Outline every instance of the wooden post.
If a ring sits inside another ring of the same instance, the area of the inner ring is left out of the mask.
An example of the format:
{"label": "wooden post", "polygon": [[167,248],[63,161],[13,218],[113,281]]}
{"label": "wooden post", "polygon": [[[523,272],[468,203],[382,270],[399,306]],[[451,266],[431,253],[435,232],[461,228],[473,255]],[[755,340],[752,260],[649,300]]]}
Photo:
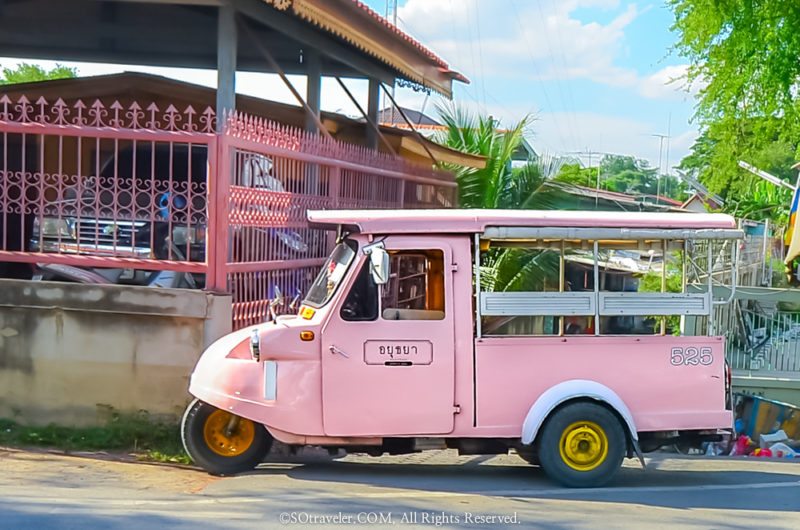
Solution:
{"label": "wooden post", "polygon": [[322,69],[320,56],[316,50],[309,50],[304,52],[303,59],[306,65],[307,89],[306,103],[315,116],[306,115],[305,130],[309,132],[316,132],[320,114]]}
{"label": "wooden post", "polygon": [[[367,116],[368,122],[370,121],[380,126],[378,122],[379,118],[379,97],[380,83],[376,79],[370,78],[368,88],[368,97]],[[371,149],[378,149],[378,132],[372,127],[367,126],[367,146]]]}
{"label": "wooden post", "polygon": [[224,118],[226,113],[235,110],[235,80],[237,65],[237,50],[238,38],[236,22],[236,10],[231,4],[226,2],[218,8],[217,57],[217,66],[218,82],[216,106],[217,122],[217,131],[221,132],[224,127]]}

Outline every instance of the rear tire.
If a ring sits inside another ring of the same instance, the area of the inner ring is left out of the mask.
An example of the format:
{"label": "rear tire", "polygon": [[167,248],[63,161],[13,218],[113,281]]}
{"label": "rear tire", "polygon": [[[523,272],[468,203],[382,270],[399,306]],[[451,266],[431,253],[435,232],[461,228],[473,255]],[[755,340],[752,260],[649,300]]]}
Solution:
{"label": "rear tire", "polygon": [[580,402],[564,406],[549,417],[543,426],[538,442],[539,463],[547,475],[553,480],[567,487],[598,487],[607,484],[615,475],[620,467],[626,451],[626,434],[621,422],[610,410],[598,404],[586,402]]}
{"label": "rear tire", "polygon": [[181,431],[184,448],[195,463],[210,473],[216,475],[231,475],[251,470],[261,463],[271,448],[273,440],[264,426],[247,419],[238,417],[199,400],[195,399],[187,408],[182,420]]}

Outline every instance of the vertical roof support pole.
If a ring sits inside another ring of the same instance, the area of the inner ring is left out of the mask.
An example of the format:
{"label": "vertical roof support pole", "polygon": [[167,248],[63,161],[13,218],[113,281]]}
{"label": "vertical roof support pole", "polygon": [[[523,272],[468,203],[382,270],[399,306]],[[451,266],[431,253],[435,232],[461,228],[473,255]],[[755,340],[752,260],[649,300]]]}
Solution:
{"label": "vertical roof support pole", "polygon": [[[380,82],[370,77],[368,87],[368,96],[367,115],[366,117],[369,124],[375,124],[379,126],[378,122],[379,114],[379,102]],[[372,127],[367,127],[367,146],[371,149],[378,149],[378,137],[379,131]]]}
{"label": "vertical roof support pole", "polygon": [[317,131],[317,123],[320,117],[321,101],[321,89],[322,73],[321,59],[319,53],[313,49],[304,50],[303,59],[306,65],[307,89],[307,93],[306,100],[308,105],[307,114],[313,113],[313,115],[307,115],[305,122],[305,130],[312,133]]}
{"label": "vertical roof support pole", "polygon": [[480,339],[482,337],[481,320],[481,290],[480,259],[480,234],[475,234],[474,239],[474,259],[475,289],[476,305],[475,303],[476,311],[476,337]]}
{"label": "vertical roof support pole", "polygon": [[[668,246],[667,241],[665,238],[662,242],[662,265],[661,288],[661,292],[662,294],[667,292],[667,258]],[[660,334],[665,337],[666,334],[666,316],[662,316],[660,319]]]}
{"label": "vertical roof support pole", "polygon": [[[689,245],[688,240],[684,240],[682,245],[681,262],[681,293],[684,294],[687,292],[687,256]],[[680,335],[683,336],[687,334],[686,323],[686,316],[682,315],[680,318]],[[692,334],[696,334],[696,325],[693,325]],[[692,319],[692,323],[696,320]]]}
{"label": "vertical roof support pole", "polygon": [[235,110],[235,80],[237,65],[237,51],[238,37],[235,8],[229,2],[225,2],[218,9],[217,54],[217,98],[216,102],[217,128],[218,132],[223,131],[225,124],[225,114]]}
{"label": "vertical roof support pole", "polygon": [[[562,239],[560,243],[559,260],[559,293],[563,293],[565,289],[565,240]],[[565,334],[564,317],[563,315],[555,317],[558,318],[559,330],[558,335],[562,336]]]}
{"label": "vertical roof support pole", "polygon": [[713,268],[712,264],[713,258],[713,241],[707,239],[707,278],[708,286],[709,308],[709,313],[707,321],[708,323],[708,331],[707,335],[712,336],[714,328],[713,317],[714,313],[713,292]]}
{"label": "vertical roof support pole", "polygon": [[593,272],[595,301],[594,332],[595,336],[600,335],[600,302],[599,267],[599,243],[596,239],[593,243],[593,249],[594,265]]}

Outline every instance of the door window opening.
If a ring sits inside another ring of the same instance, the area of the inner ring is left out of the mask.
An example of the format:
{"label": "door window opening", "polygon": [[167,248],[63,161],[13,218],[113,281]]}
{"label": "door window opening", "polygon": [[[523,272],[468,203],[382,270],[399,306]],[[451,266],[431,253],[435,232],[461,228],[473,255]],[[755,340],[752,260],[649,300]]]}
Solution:
{"label": "door window opening", "polygon": [[391,259],[391,274],[388,282],[382,289],[381,298],[382,315],[385,320],[443,320],[445,315],[444,268],[444,253],[440,250],[405,250],[401,251],[390,251]]}

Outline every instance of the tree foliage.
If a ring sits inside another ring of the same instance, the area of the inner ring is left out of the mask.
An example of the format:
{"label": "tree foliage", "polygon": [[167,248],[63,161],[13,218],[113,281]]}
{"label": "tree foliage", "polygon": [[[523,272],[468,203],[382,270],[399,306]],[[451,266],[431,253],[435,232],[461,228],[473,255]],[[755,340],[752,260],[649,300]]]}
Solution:
{"label": "tree foliage", "polygon": [[[512,155],[522,142],[525,133],[531,122],[531,117],[526,117],[507,130],[500,129],[498,122],[490,117],[475,116],[462,107],[451,105],[439,108],[439,114],[446,129],[437,139],[440,143],[462,151],[487,157],[486,167],[482,169],[466,168],[458,165],[450,168],[455,174],[458,185],[459,206],[463,208],[508,209],[562,209],[566,197],[562,194],[547,188],[543,185],[557,173],[559,165],[554,159],[541,158],[517,168],[512,167]],[[559,266],[558,259],[540,251],[521,249],[491,249],[484,253],[481,267],[483,288],[488,291],[533,290],[542,282],[557,281]]]}
{"label": "tree foliage", "polygon": [[687,77],[689,82],[703,87],[699,92],[695,118],[699,121],[702,133],[692,148],[692,153],[681,162],[682,169],[694,173],[711,191],[727,198],[726,209],[733,212],[764,212],[778,204],[789,206],[778,190],[770,190],[738,167],[738,161],[743,160],[784,179],[794,180],[790,168],[797,156],[800,136],[800,108],[798,104],[798,80],[800,76],[800,2],[792,0],[667,0],[675,15],[674,31],[680,36],[675,49],[690,61]]}
{"label": "tree foliage", "polygon": [[721,118],[731,119],[778,115],[795,117],[797,112],[796,83],[800,73],[800,34],[796,31],[800,24],[800,3],[794,0],[667,0],[675,15],[674,29],[678,34],[677,50],[691,61],[688,73],[689,80],[707,84],[702,90],[698,110],[701,119],[715,121]]}
{"label": "tree foliage", "polygon": [[458,185],[459,206],[463,208],[512,209],[559,209],[558,199],[542,187],[546,180],[553,177],[558,169],[557,161],[546,158],[528,161],[523,167],[512,168],[512,155],[520,145],[532,121],[529,115],[508,129],[500,129],[499,123],[491,117],[477,116],[457,104],[439,107],[439,113],[446,130],[437,138],[438,142],[461,151],[486,157],[486,167],[482,169],[467,168],[462,166],[449,167],[455,174]]}
{"label": "tree foliage", "polygon": [[631,156],[607,155],[600,161],[599,167],[591,168],[583,168],[578,164],[565,164],[556,177],[556,181],[586,187],[595,188],[599,184],[601,189],[634,195],[658,195],[670,197],[680,200],[686,198],[686,191],[681,181],[672,175],[658,175],[656,168],[650,167],[647,161],[637,159]]}
{"label": "tree foliage", "polygon": [[73,78],[77,76],[77,69],[57,64],[53,69],[47,70],[36,64],[26,63],[21,63],[15,68],[2,68],[2,77],[0,77],[0,85],[25,83],[32,82],[68,78]]}

